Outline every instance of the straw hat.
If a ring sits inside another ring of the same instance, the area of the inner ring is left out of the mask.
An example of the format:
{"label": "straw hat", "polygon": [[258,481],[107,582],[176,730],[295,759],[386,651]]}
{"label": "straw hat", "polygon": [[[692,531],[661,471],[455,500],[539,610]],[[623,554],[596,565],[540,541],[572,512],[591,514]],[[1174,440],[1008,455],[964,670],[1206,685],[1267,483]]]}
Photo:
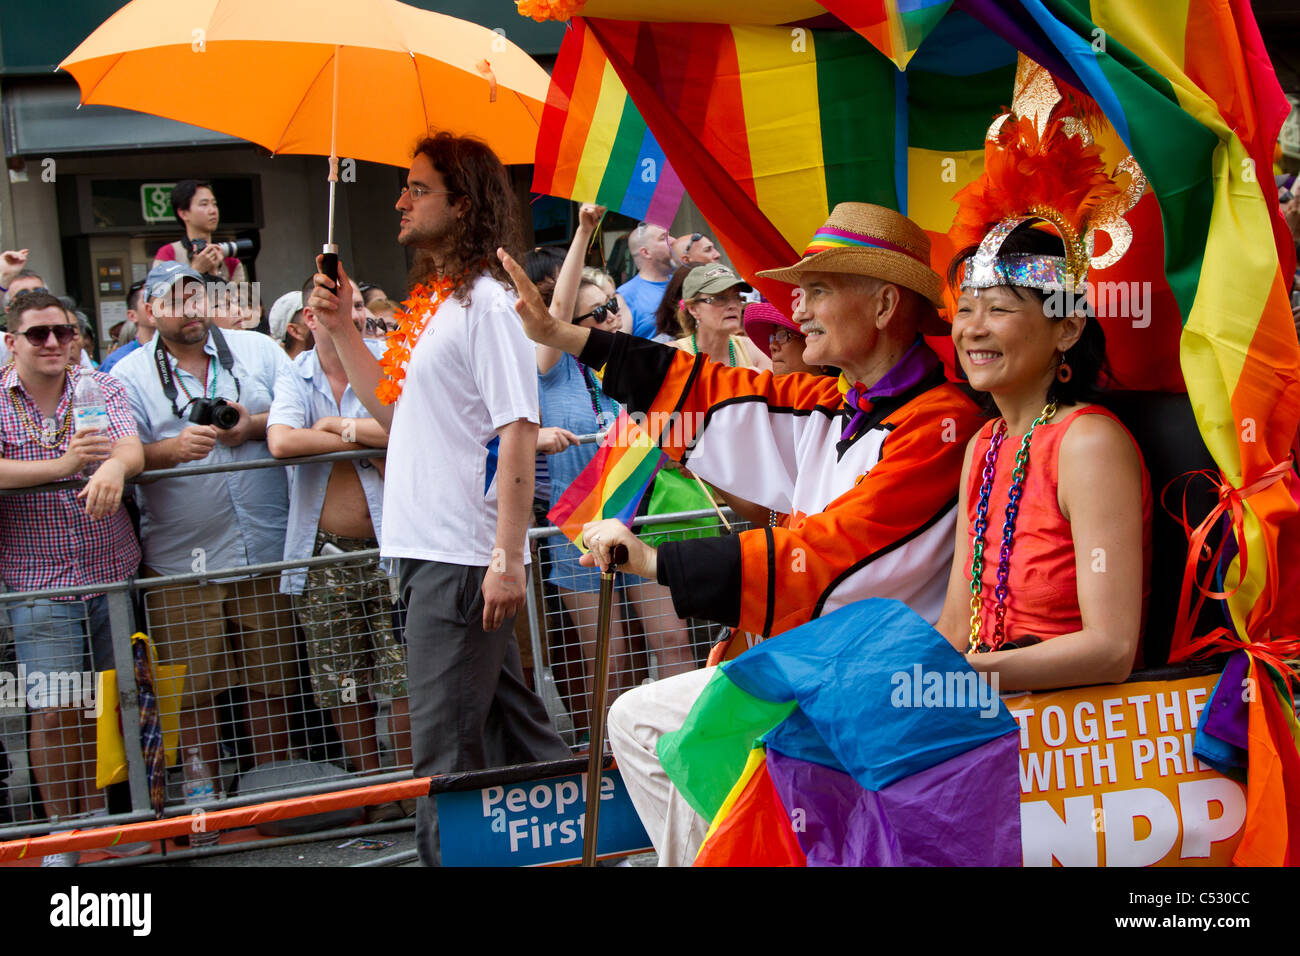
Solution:
{"label": "straw hat", "polygon": [[872,204],[847,202],[836,205],[826,223],[814,234],[800,262],[787,268],[759,271],[757,276],[797,284],[803,274],[813,271],[862,275],[897,284],[920,294],[937,307],[943,307],[941,278],[930,266],[930,241],[924,230],[894,210]]}

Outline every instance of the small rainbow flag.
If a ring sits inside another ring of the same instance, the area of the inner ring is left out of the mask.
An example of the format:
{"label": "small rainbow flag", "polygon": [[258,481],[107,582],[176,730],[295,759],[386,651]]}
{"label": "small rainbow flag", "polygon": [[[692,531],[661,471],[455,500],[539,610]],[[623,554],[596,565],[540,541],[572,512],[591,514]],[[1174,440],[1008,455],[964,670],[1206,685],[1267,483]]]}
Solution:
{"label": "small rainbow flag", "polygon": [[557,58],[539,132],[532,190],[537,193],[601,204],[626,216],[668,228],[675,216],[685,189],[590,30],[580,18],[573,23]]}
{"label": "small rainbow flag", "polygon": [[624,412],[620,412],[597,453],[571,484],[548,514],[548,519],[561,529],[562,533],[586,554],[587,550],[581,541],[581,530],[587,522],[611,518],[630,523],[661,465],[667,459],[656,442]]}

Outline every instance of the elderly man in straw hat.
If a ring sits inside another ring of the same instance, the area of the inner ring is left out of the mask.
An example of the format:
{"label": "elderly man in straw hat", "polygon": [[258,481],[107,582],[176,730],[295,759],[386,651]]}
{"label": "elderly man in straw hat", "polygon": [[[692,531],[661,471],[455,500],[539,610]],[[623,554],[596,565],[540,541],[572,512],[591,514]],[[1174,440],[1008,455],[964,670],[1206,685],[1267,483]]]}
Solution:
{"label": "elderly man in straw hat", "polygon": [[[605,366],[604,391],[634,411],[681,413],[658,437],[664,451],[719,488],[792,517],[788,528],[760,528],[733,536],[673,542],[652,549],[617,521],[594,522],[583,529],[590,561],[606,565],[613,547],[622,543],[631,555],[625,569],[668,586],[678,616],[703,618],[773,636],[856,600],[877,596],[900,599],[933,623],[942,608],[951,559],[963,449],[984,417],[964,390],[946,382],[943,368],[919,334],[937,325],[942,280],[929,266],[929,240],[921,229],[897,212],[870,204],[842,203],[814,235],[800,263],[759,275],[796,284],[794,319],[806,337],[805,362],[842,368],[840,380],[798,373],[778,377],[724,366],[637,338],[552,321],[520,271],[506,263],[521,291],[520,313],[531,339],[572,353],[590,368]],[[689,864],[708,826],[672,788],[655,755],[659,736],[679,728],[710,675],[704,669],[659,681],[622,695],[610,713],[610,736],[629,791],[664,865]],[[749,453],[735,455],[737,436],[743,438]]]}

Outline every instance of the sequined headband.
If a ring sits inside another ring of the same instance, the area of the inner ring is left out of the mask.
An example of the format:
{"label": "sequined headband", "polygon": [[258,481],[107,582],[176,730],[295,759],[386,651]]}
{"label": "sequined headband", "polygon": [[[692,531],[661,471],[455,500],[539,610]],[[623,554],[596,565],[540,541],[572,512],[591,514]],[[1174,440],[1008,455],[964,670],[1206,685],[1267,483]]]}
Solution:
{"label": "sequined headband", "polygon": [[1001,247],[1011,233],[1022,224],[1042,217],[1031,216],[1003,220],[987,233],[969,262],[961,285],[963,292],[1006,285],[1050,291],[1054,289],[1073,288],[1075,284],[1067,258],[1063,256],[1041,255],[1018,255],[999,257]]}

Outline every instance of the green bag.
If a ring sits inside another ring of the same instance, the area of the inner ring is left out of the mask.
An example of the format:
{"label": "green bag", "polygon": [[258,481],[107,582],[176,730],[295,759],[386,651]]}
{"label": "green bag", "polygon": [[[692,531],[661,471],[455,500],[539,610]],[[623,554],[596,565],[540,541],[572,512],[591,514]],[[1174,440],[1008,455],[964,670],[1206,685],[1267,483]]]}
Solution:
{"label": "green bag", "polygon": [[[650,495],[649,516],[714,508],[714,503],[700,483],[685,476],[681,471],[664,467],[656,475]],[[715,536],[721,532],[718,517],[714,516],[651,525],[643,529],[641,536],[646,543],[656,548],[668,541]]]}

